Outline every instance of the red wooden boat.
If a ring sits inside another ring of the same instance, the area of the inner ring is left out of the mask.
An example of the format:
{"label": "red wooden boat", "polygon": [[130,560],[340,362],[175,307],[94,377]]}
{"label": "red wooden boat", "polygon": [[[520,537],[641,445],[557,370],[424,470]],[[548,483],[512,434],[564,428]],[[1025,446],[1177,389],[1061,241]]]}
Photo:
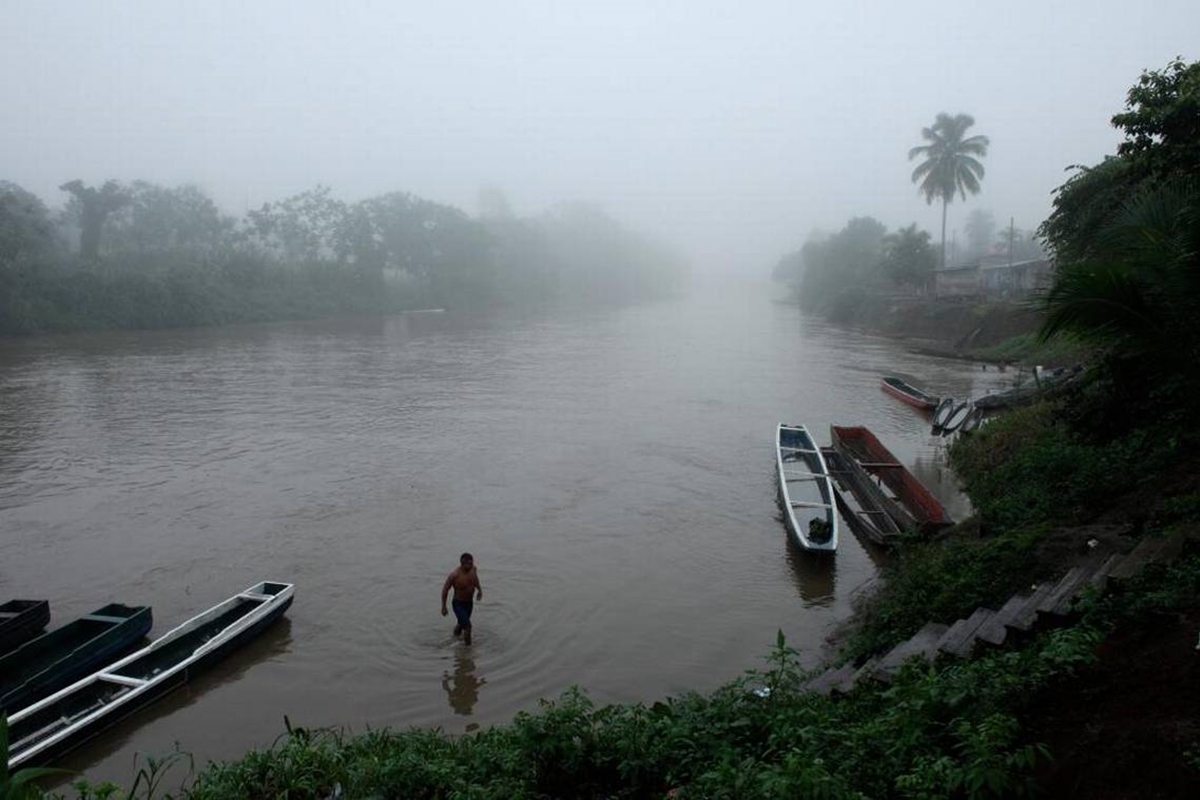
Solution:
{"label": "red wooden boat", "polygon": [[910,405],[923,410],[932,410],[938,405],[940,398],[928,394],[900,378],[892,376],[882,378],[881,388],[886,392]]}
{"label": "red wooden boat", "polygon": [[891,492],[897,502],[883,505],[883,509],[894,516],[901,527],[939,528],[953,524],[943,505],[878,439],[868,428],[860,426],[831,426],[832,445],[844,459],[853,459],[867,472],[877,477],[882,486]]}

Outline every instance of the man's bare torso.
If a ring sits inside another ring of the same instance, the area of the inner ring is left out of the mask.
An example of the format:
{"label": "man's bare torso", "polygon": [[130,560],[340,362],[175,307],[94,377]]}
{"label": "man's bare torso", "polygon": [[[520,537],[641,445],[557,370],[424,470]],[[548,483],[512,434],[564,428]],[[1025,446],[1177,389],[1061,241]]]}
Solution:
{"label": "man's bare torso", "polygon": [[453,584],[454,600],[461,602],[472,602],[474,592],[478,586],[478,579],[476,570],[472,567],[469,571],[465,571],[460,565],[450,574],[449,579]]}

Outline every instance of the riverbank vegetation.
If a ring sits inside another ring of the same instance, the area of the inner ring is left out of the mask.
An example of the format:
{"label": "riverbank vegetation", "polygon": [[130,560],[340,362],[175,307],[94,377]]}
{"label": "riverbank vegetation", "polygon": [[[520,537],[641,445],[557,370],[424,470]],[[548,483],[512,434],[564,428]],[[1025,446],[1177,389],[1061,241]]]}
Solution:
{"label": "riverbank vegetation", "polygon": [[459,209],[397,192],[347,204],[323,186],[265,205],[238,220],[225,214],[195,186],[165,187],[138,180],[125,185],[111,180],[97,189],[73,180],[62,187],[70,195],[64,209],[53,214],[39,198],[12,183],[0,181],[0,335],[110,328],[159,328],[395,311],[427,307],[473,308],[551,303],[588,305],[633,302],[679,291],[687,272],[683,259],[668,248],[622,226],[594,205],[564,204],[539,217],[517,218],[497,190],[488,191],[482,216],[472,218]]}

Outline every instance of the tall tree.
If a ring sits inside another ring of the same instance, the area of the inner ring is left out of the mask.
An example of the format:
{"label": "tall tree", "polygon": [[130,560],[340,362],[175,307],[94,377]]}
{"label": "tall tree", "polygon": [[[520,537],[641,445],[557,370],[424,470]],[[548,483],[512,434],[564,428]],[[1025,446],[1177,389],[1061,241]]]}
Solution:
{"label": "tall tree", "polygon": [[885,237],[883,258],[881,264],[882,270],[896,284],[907,284],[922,290],[928,285],[938,258],[930,244],[930,235],[927,231],[919,230],[914,223]]}
{"label": "tall tree", "polygon": [[967,191],[976,195],[980,190],[980,181],[984,175],[984,168],[978,158],[986,155],[990,140],[984,135],[965,136],[966,132],[975,122],[974,117],[962,113],[952,116],[944,112],[938,114],[933,125],[922,129],[921,136],[928,144],[913,147],[909,152],[909,161],[920,156],[924,159],[912,172],[912,181],[919,184],[919,191],[931,205],[937,198],[943,202],[941,245],[941,267],[945,268],[946,217],[949,204],[957,193],[965,200]]}
{"label": "tall tree", "polygon": [[76,179],[60,186],[61,190],[71,193],[79,203],[81,232],[80,245],[81,257],[86,260],[94,260],[98,258],[102,227],[108,216],[130,202],[130,196],[127,190],[114,180],[106,181],[100,189],[85,186],[80,180]]}

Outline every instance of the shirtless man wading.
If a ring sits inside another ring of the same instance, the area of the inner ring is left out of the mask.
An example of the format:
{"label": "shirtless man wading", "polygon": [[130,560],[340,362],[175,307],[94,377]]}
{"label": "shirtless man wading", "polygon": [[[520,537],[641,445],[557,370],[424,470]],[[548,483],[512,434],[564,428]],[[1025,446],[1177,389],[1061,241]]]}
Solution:
{"label": "shirtless man wading", "polygon": [[473,556],[469,553],[463,553],[460,558],[460,566],[453,570],[446,579],[441,594],[441,615],[447,616],[446,601],[451,588],[455,591],[452,606],[457,622],[453,632],[455,637],[462,635],[465,644],[470,645],[472,631],[470,618],[473,610],[473,594],[475,600],[482,600],[482,590],[477,571],[474,567]]}

